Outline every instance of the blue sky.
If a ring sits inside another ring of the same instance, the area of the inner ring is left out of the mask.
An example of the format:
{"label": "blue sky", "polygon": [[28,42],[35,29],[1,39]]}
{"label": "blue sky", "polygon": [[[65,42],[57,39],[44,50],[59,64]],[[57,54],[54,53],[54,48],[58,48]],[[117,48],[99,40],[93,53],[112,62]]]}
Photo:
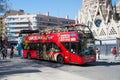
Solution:
{"label": "blue sky", "polygon": [[[19,9],[23,9],[26,13],[37,14],[44,14],[48,12],[49,12],[50,16],[52,16],[64,18],[68,15],[70,19],[76,19],[74,18],[78,16],[78,12],[80,9],[82,4],[82,0],[10,0],[10,7],[11,5],[10,9],[19,10]],[[120,1],[118,0],[112,0],[115,1]]]}

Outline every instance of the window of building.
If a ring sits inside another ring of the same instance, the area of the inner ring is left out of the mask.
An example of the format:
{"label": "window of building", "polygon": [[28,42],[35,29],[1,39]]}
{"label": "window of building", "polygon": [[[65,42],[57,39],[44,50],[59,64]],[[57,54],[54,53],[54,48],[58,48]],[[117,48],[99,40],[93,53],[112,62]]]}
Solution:
{"label": "window of building", "polygon": [[100,36],[105,36],[106,34],[104,30],[102,29],[101,28]]}
{"label": "window of building", "polygon": [[116,30],[112,27],[112,28],[109,33],[109,35],[113,35],[117,34]]}

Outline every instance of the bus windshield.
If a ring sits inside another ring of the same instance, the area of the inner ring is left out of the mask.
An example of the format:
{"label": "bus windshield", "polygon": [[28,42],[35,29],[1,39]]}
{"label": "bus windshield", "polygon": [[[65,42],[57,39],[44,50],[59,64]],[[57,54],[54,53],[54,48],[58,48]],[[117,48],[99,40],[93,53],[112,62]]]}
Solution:
{"label": "bus windshield", "polygon": [[[83,43],[80,42],[63,42],[62,44],[65,46],[66,49],[67,49],[69,52],[74,53],[79,55],[82,56],[82,55],[95,55],[95,53],[93,49],[93,43],[90,43],[89,45],[83,45]],[[83,46],[82,45],[83,45]]]}

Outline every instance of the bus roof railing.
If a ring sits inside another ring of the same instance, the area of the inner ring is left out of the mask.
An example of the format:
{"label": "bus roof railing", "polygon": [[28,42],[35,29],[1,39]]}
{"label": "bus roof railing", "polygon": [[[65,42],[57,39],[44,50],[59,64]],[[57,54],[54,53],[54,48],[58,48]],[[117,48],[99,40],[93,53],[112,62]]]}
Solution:
{"label": "bus roof railing", "polygon": [[21,29],[20,34],[27,34],[30,33],[28,34],[33,33],[39,33],[39,30],[22,30]]}
{"label": "bus roof railing", "polygon": [[48,27],[42,30],[22,30],[21,29],[20,34],[27,34],[38,33],[42,34],[40,33],[50,33],[63,32],[67,32],[76,31],[74,28],[74,26],[87,26],[83,24],[66,24],[68,25],[64,25],[61,27],[51,27],[53,28]]}

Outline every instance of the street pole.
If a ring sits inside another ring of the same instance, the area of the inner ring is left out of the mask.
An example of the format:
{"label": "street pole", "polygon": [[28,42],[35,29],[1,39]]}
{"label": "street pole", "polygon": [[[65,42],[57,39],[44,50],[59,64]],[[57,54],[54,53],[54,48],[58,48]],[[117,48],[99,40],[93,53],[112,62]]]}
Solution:
{"label": "street pole", "polygon": [[118,30],[118,38],[120,38],[119,30],[119,26],[117,26]]}
{"label": "street pole", "polygon": [[108,28],[106,28],[107,30],[107,40],[108,38]]}

